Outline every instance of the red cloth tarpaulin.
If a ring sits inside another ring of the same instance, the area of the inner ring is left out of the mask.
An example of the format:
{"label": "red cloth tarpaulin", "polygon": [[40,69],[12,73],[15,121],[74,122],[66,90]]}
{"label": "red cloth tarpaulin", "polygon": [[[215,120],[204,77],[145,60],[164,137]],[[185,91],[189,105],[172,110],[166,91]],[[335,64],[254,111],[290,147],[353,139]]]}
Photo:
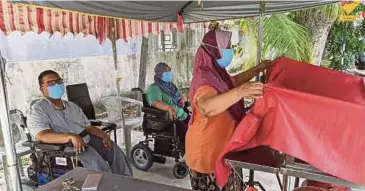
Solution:
{"label": "red cloth tarpaulin", "polygon": [[275,65],[268,70],[268,82],[264,88],[264,95],[262,99],[257,99],[251,111],[246,115],[238,126],[231,140],[219,158],[216,167],[217,181],[220,186],[224,185],[230,172],[230,168],[224,163],[224,157],[227,153],[249,149],[261,145],[266,145],[274,149],[296,157],[327,173],[358,184],[365,185],[365,110],[365,88],[363,78],[308,64],[295,61],[283,57],[275,60]]}

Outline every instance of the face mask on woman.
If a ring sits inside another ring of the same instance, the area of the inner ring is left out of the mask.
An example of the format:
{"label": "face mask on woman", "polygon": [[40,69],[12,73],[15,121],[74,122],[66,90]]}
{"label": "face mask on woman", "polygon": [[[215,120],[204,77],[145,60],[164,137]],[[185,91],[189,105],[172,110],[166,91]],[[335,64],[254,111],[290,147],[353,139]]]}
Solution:
{"label": "face mask on woman", "polygon": [[65,92],[65,88],[63,83],[61,84],[56,83],[55,85],[49,86],[47,87],[49,95],[49,97],[56,100],[61,98],[64,94]]}
{"label": "face mask on woman", "polygon": [[222,57],[220,59],[216,59],[216,60],[220,67],[224,68],[228,67],[231,63],[234,55],[234,49],[222,49]]}
{"label": "face mask on woman", "polygon": [[[229,66],[231,63],[233,59],[234,53],[234,49],[229,49],[225,48],[221,49],[221,51],[222,54],[220,59],[216,59],[216,60],[218,64],[221,68],[225,68]],[[207,44],[203,43],[204,46],[208,46],[218,49],[220,48]]]}
{"label": "face mask on woman", "polygon": [[163,72],[162,76],[162,80],[167,83],[167,82],[171,82],[173,77],[173,73],[170,71],[165,71],[167,72]]}

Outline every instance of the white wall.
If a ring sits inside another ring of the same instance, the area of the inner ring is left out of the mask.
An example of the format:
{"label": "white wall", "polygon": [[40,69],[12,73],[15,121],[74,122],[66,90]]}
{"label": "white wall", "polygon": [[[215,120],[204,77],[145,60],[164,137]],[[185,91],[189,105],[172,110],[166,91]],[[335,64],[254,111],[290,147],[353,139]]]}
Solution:
{"label": "white wall", "polygon": [[[115,81],[115,73],[110,41],[108,40],[101,46],[93,36],[84,37],[78,34],[75,38],[71,33],[62,38],[59,34],[54,34],[51,38],[46,32],[39,35],[34,33],[28,33],[22,36],[19,32],[15,32],[7,36],[0,34],[2,55],[7,59],[6,69],[8,80],[7,86],[9,99],[11,109],[16,108],[26,112],[30,102],[36,98],[41,96],[37,79],[40,72],[51,69],[57,71],[64,79],[66,84],[84,83],[88,84],[92,101],[97,103],[102,97],[116,94]],[[158,62],[165,62],[171,66],[175,76],[174,81],[180,87],[188,87],[191,79],[191,72],[196,48],[200,44],[204,31],[191,31],[188,36],[179,35],[179,45],[180,51],[168,52],[159,52],[156,45],[156,35],[151,35],[149,39],[149,54],[147,74],[147,84],[153,83],[154,67]],[[131,40],[127,43],[120,41],[117,42],[118,58],[118,71],[122,77],[121,86],[121,92],[128,92],[132,88],[138,85],[141,39],[135,40]]]}

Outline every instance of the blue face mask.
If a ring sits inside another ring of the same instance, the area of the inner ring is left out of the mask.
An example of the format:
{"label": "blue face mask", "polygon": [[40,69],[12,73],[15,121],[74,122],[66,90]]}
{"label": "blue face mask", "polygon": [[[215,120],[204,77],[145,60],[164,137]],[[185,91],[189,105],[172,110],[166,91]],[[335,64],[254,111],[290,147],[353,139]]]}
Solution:
{"label": "blue face mask", "polygon": [[217,63],[218,63],[220,67],[225,68],[229,66],[232,61],[234,54],[234,49],[222,49],[222,57],[219,59],[217,59]]}
{"label": "blue face mask", "polygon": [[53,99],[59,99],[63,96],[65,92],[65,88],[63,83],[61,84],[56,84],[52,86],[48,86],[48,87],[47,90],[48,88],[49,97]]}
{"label": "blue face mask", "polygon": [[166,72],[163,72],[162,76],[162,80],[167,83],[168,82],[172,81],[173,75],[174,74],[170,71]]}

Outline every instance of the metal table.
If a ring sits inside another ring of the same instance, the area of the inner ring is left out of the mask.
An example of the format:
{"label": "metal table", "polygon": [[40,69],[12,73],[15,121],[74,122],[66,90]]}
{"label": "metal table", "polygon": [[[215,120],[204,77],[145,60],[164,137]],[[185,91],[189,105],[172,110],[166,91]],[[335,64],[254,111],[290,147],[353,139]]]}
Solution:
{"label": "metal table", "polygon": [[278,175],[281,174],[283,175],[283,183],[281,187],[283,191],[288,191],[289,187],[288,181],[289,177],[293,177],[300,178],[322,182],[342,186],[361,189],[365,189],[365,185],[357,185],[348,181],[329,175],[315,168],[310,165],[295,161],[293,157],[287,156],[278,156],[273,154],[268,147],[259,146],[259,147],[238,152],[230,153],[225,157],[226,163],[233,168],[239,168],[248,169],[254,171],[258,171],[270,173]]}
{"label": "metal table", "polygon": [[113,191],[113,190],[117,191],[121,190],[132,191],[188,191],[187,189],[179,188],[155,183],[142,180],[136,179],[114,174],[107,172],[99,172],[82,168],[77,168],[73,170],[45,185],[40,187],[38,190],[41,191],[58,190],[62,190],[62,186],[61,184],[66,178],[71,177],[76,181],[74,186],[80,189],[82,186],[86,178],[90,174],[103,174],[103,177],[97,191]]}
{"label": "metal table", "polygon": [[[300,178],[317,181],[336,185],[348,187],[361,189],[365,189],[365,185],[358,185],[348,181],[332,176],[321,171],[315,168],[310,165],[296,162],[292,163],[290,163],[280,168],[281,174],[285,175],[284,176],[284,178],[293,177]],[[286,190],[288,189],[287,187]]]}
{"label": "metal table", "polygon": [[226,156],[226,160],[227,164],[236,167],[253,170],[256,171],[260,171],[275,174],[279,174],[280,172],[280,159],[276,156],[274,156],[270,150],[268,148],[264,147],[258,147],[256,148],[250,149],[243,151],[231,153]]}
{"label": "metal table", "polygon": [[[234,169],[237,168],[250,169],[249,181],[244,184],[251,186],[259,186],[263,191],[264,189],[260,182],[254,181],[254,171],[258,171],[270,173],[275,174],[277,178],[280,187],[282,187],[279,176],[281,163],[281,157],[273,153],[268,147],[262,146],[238,152],[230,153],[226,156],[226,163]],[[235,172],[234,176],[241,176]]]}

